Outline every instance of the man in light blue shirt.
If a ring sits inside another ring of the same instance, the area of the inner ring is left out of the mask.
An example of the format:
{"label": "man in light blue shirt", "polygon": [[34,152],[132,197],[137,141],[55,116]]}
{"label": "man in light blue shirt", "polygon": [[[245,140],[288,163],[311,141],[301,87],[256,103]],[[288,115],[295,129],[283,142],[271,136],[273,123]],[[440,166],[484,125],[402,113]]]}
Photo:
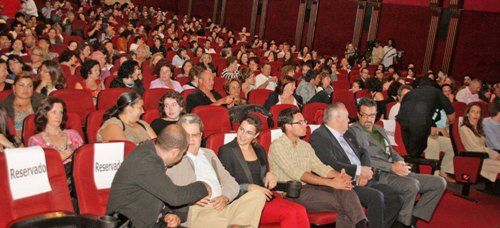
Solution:
{"label": "man in light blue shirt", "polygon": [[500,121],[499,106],[500,106],[499,102],[495,102],[495,103],[490,113],[490,117],[483,120],[483,129],[486,136],[486,145],[487,147],[492,149],[498,151],[500,150]]}

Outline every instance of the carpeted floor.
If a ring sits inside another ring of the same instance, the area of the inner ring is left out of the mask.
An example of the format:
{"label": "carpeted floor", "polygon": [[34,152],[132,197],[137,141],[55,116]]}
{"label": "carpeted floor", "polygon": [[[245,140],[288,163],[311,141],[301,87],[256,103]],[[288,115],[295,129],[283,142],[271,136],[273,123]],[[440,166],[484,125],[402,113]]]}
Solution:
{"label": "carpeted floor", "polygon": [[422,228],[433,227],[438,228],[446,228],[450,227],[457,228],[500,228],[500,197],[499,197],[474,190],[472,190],[470,196],[474,198],[479,202],[471,202],[459,197],[455,196],[452,191],[447,190],[442,199],[430,223],[420,221],[417,223],[417,227]]}

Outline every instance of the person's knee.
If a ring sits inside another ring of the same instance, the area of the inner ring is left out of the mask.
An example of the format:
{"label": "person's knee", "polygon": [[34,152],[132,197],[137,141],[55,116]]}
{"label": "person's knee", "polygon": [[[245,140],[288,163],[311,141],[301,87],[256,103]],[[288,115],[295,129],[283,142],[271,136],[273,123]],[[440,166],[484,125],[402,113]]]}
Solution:
{"label": "person's knee", "polygon": [[443,177],[439,176],[431,176],[434,177],[434,181],[432,182],[434,182],[433,186],[435,186],[435,189],[441,191],[439,192],[444,192],[445,188],[446,190],[447,183],[445,179]]}
{"label": "person's knee", "polygon": [[404,183],[402,186],[403,186],[403,191],[408,195],[416,196],[417,194],[420,190],[420,184],[418,180],[412,178],[408,178]]}

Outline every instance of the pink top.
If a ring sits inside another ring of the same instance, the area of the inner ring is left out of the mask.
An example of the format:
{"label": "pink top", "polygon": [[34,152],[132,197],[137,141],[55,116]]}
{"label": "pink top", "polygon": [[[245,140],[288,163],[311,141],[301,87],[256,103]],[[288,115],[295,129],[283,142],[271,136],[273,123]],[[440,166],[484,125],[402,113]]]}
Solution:
{"label": "pink top", "polygon": [[150,89],[157,88],[163,88],[172,89],[180,93],[184,90],[180,83],[178,81],[172,80],[171,79],[171,83],[173,87],[174,88],[170,88],[159,78],[154,80],[153,80],[150,85]]}
{"label": "pink top", "polygon": [[[39,133],[30,137],[28,141],[28,146],[40,146],[43,148],[48,148],[56,150],[60,152],[63,150],[67,149],[73,152],[78,148],[84,144],[83,140],[77,131],[76,131],[72,129],[65,129],[67,130],[63,130],[63,132],[67,137],[68,142],[67,140],[66,148],[60,148],[53,145],[48,142],[43,138],[42,133]],[[70,157],[64,161],[64,165],[65,164],[72,161],[71,157]]]}

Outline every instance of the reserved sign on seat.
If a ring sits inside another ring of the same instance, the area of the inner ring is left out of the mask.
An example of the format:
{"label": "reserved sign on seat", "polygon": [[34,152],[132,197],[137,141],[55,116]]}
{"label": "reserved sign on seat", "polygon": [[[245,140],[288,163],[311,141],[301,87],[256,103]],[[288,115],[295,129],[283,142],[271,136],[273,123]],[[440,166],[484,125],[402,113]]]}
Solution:
{"label": "reserved sign on seat", "polygon": [[98,143],[94,144],[94,158],[93,163],[94,177],[94,181],[97,189],[107,189],[111,188],[112,181],[117,171],[124,159],[124,148],[125,146],[123,142],[118,142],[114,143]]}

